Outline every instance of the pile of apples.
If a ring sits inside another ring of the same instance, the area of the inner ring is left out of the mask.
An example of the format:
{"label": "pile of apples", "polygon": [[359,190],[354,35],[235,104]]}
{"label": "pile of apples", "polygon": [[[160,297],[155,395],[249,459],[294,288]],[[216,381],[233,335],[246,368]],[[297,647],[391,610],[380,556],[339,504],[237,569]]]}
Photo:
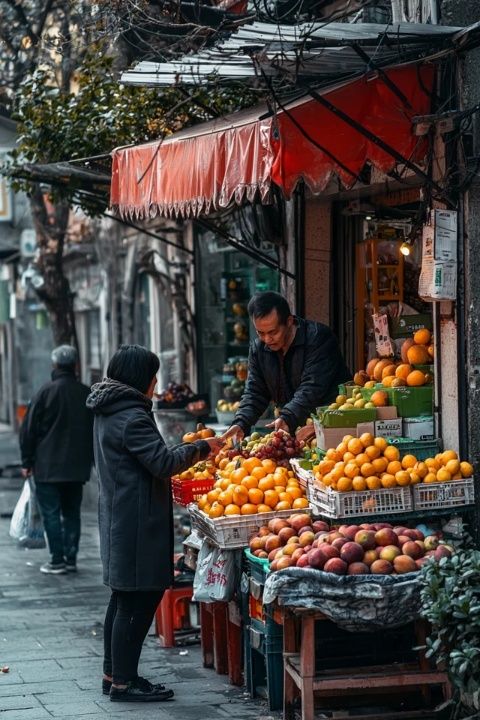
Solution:
{"label": "pile of apples", "polygon": [[269,558],[271,572],[289,567],[305,567],[339,575],[399,575],[417,571],[431,558],[439,562],[443,557],[451,557],[455,550],[451,546],[441,543],[437,535],[424,536],[420,530],[398,526],[394,527],[388,523],[379,523],[355,525],[344,525],[330,529],[327,523],[312,520],[308,515],[298,514],[286,519],[275,519],[259,530],[256,536],[250,540],[250,551],[258,557]]}
{"label": "pile of apples", "polygon": [[323,460],[312,468],[316,482],[339,492],[373,490],[406,486],[421,483],[445,482],[473,476],[473,466],[469,463],[460,461],[456,452],[452,450],[447,450],[423,461],[419,461],[414,454],[408,454],[401,458],[397,445],[389,445],[385,438],[375,437],[369,433],[364,433],[358,438],[351,435],[344,436],[340,444],[335,448],[328,449]]}

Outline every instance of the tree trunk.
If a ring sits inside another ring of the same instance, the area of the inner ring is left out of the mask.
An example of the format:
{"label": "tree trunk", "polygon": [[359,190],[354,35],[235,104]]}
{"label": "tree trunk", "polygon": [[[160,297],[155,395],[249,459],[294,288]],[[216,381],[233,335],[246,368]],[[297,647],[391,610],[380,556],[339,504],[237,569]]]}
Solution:
{"label": "tree trunk", "polygon": [[55,344],[72,344],[78,349],[78,341],[76,331],[73,304],[73,297],[68,280],[64,273],[63,262],[63,254],[69,219],[69,206],[67,202],[60,200],[52,203],[48,196],[37,186],[31,197],[31,204],[32,214],[36,231],[39,253],[34,263],[43,281],[43,284],[34,285],[37,295],[45,304],[49,317]]}

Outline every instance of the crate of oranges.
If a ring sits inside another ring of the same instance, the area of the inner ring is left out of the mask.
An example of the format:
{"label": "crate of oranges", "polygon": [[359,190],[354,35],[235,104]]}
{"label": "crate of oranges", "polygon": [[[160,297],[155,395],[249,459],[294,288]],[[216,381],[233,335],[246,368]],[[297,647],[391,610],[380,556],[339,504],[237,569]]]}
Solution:
{"label": "crate of oranges", "polygon": [[192,521],[204,534],[221,547],[242,547],[248,545],[249,538],[261,526],[274,517],[291,514],[292,510],[308,510],[309,504],[304,491],[292,470],[276,464],[273,459],[252,457],[245,458],[239,457],[233,460],[223,459],[217,471],[217,478],[213,488],[199,499],[197,508],[192,508]]}
{"label": "crate of oranges", "polygon": [[414,506],[416,510],[423,510],[452,507],[460,507],[471,505],[475,502],[473,467],[469,462],[460,460],[457,454],[454,450],[449,449],[428,458],[417,464],[417,470],[422,476],[422,481],[413,488],[413,494]]}
{"label": "crate of oranges", "polygon": [[172,491],[174,502],[183,506],[188,506],[190,503],[195,502],[204,494],[210,491],[213,487],[215,480],[215,464],[211,461],[201,461],[187,470],[171,478]]}

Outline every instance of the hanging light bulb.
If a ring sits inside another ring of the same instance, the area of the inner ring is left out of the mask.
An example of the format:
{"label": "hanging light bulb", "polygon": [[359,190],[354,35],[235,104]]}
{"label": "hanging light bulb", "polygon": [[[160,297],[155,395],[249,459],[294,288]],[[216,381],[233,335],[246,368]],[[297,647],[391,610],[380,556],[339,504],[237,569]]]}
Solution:
{"label": "hanging light bulb", "polygon": [[412,249],[412,245],[409,241],[405,241],[401,244],[400,248],[400,252],[405,256],[411,255],[410,254]]}

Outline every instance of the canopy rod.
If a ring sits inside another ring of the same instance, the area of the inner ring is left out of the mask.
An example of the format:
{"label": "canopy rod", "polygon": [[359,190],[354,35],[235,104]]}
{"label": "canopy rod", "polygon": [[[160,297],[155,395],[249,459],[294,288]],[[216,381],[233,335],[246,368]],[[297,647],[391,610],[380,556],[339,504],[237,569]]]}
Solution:
{"label": "canopy rod", "polygon": [[438,183],[433,180],[414,163],[378,137],[324,97],[319,94],[314,90],[309,87],[309,95],[314,99],[343,121],[383,150],[388,154],[399,162],[403,164],[411,170],[432,188],[436,190],[445,201],[452,209],[456,207],[455,203]]}
{"label": "canopy rod", "polygon": [[374,69],[385,84],[402,102],[410,111],[412,108],[411,104],[406,96],[376,62],[357,44],[353,42],[352,46],[353,50],[365,61],[368,67]]}
{"label": "canopy rod", "polygon": [[296,275],[285,269],[280,267],[280,265],[259,251],[252,248],[249,248],[235,238],[224,231],[215,224],[215,223],[204,218],[195,218],[194,223],[206,229],[219,235],[230,245],[241,252],[258,261],[262,264],[275,270],[293,279],[296,279]]}

